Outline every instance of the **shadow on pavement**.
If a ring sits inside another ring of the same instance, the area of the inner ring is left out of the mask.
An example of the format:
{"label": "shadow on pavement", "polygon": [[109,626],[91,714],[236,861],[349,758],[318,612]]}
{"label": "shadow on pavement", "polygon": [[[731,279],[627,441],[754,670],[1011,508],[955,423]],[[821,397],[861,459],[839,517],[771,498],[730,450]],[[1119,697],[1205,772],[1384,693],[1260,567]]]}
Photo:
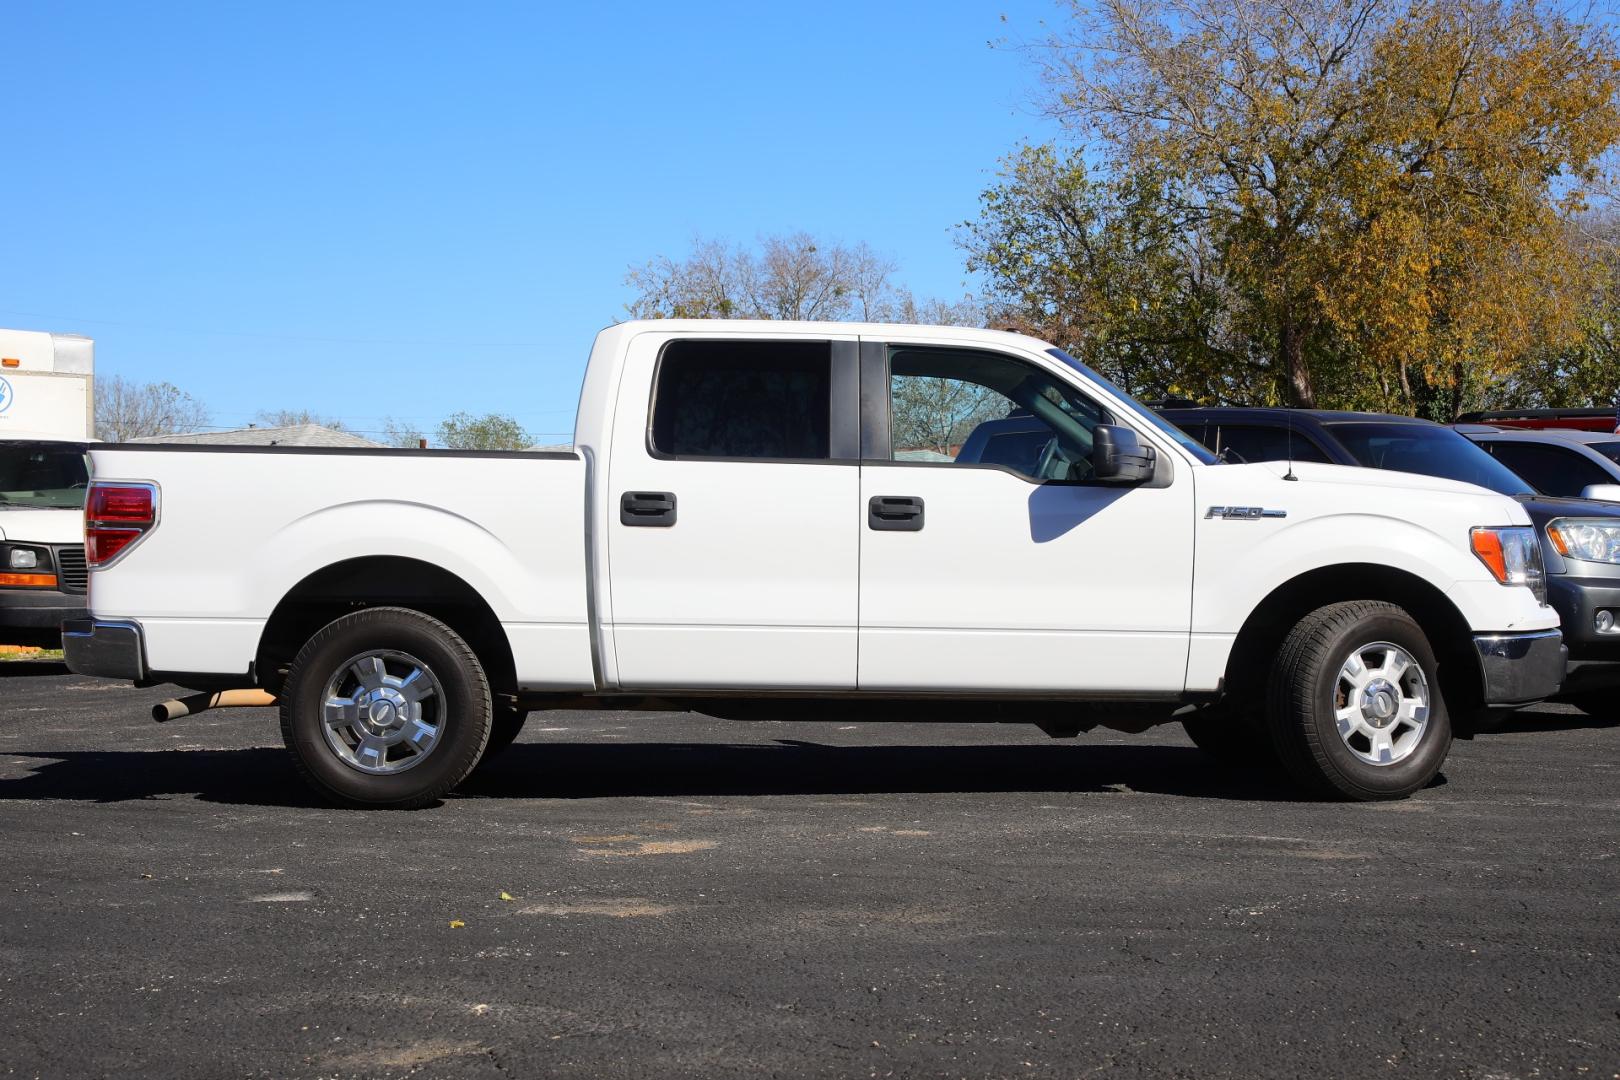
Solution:
{"label": "shadow on pavement", "polygon": [[[1298,801],[1306,797],[1283,782],[1226,771],[1192,748],[1157,746],[832,746],[802,741],[754,744],[650,744],[519,743],[494,760],[458,788],[457,797],[486,799],[589,798],[659,795],[726,796],[976,792],[1109,792],[1123,789],[1191,797],[1268,801]],[[324,806],[302,782],[282,749],[257,748],[224,750],[86,751],[7,753],[9,760],[32,759],[38,763],[26,777],[0,780],[0,800],[55,799],[113,802],[195,795],[202,800],[230,804],[297,807]]]}
{"label": "shadow on pavement", "polygon": [[1580,712],[1553,713],[1549,712],[1514,712],[1497,727],[1479,733],[1481,737],[1488,738],[1493,735],[1611,728],[1620,726],[1620,708],[1615,713],[1607,716],[1596,716]]}
{"label": "shadow on pavement", "polygon": [[0,678],[42,676],[64,676],[72,674],[63,663],[59,661],[36,660],[9,660],[0,662]]}

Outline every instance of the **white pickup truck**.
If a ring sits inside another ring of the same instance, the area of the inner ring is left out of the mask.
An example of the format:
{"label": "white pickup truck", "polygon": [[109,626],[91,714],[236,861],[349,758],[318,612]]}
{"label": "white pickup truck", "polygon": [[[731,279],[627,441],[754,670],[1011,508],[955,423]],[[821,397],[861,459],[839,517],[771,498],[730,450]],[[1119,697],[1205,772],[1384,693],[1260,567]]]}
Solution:
{"label": "white pickup truck", "polygon": [[[585,376],[572,454],[139,445],[94,446],[87,518],[92,617],[66,629],[67,663],[79,673],[213,689],[260,687],[278,696],[283,734],[300,771],[326,796],[351,805],[413,807],[437,800],[516,734],[529,710],[551,707],[686,708],[718,715],[1027,720],[1056,735],[1177,720],[1214,756],[1282,765],[1307,786],[1351,799],[1401,798],[1431,781],[1450,748],[1453,721],[1555,692],[1566,668],[1557,615],[1545,604],[1540,549],[1517,502],[1472,486],[1435,478],[1310,463],[1226,464],[1063,351],[1025,336],[957,327],[669,321],[617,324],[598,335]],[[1013,465],[955,460],[975,429],[1011,415],[1036,417],[1051,438]]]}

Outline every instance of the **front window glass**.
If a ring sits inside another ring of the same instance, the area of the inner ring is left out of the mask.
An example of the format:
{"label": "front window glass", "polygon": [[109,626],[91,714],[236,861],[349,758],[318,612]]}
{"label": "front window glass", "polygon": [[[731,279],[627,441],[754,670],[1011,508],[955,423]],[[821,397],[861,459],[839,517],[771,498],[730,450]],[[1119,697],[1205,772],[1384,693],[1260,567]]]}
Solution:
{"label": "front window glass", "polygon": [[1205,464],[1219,464],[1216,455],[1185,432],[1151,410],[1144,407],[1122,389],[1100,374],[1060,349],[1054,347],[1048,349],[1048,353],[1076,370],[1112,393],[1128,407],[1136,418],[1153,427],[1180,445],[1196,459]]}
{"label": "front window glass", "polygon": [[1083,481],[1091,479],[1092,432],[1098,424],[1113,423],[1112,416],[1078,390],[1039,368],[1004,355],[983,350],[895,346],[889,351],[891,444],[893,460],[1001,466],[1034,480]]}
{"label": "front window glass", "polygon": [[1361,466],[1433,476],[1474,484],[1502,494],[1515,495],[1532,493],[1531,485],[1464,436],[1449,428],[1423,423],[1348,422],[1331,425],[1331,431]]}
{"label": "front window glass", "polygon": [[88,469],[83,447],[75,444],[54,445],[35,443],[0,443],[0,511],[11,509],[77,509],[83,506],[88,480]]}

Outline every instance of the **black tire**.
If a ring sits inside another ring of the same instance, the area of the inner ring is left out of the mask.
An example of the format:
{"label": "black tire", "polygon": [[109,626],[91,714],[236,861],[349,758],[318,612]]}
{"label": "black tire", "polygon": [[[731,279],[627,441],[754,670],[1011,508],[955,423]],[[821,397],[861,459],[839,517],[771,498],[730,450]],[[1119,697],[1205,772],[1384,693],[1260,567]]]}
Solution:
{"label": "black tire", "polygon": [[508,748],[520,734],[526,722],[528,711],[519,708],[508,706],[497,706],[494,710],[490,735],[483,754],[478,763],[479,767]]}
{"label": "black tire", "polygon": [[[1276,751],[1293,779],[1318,793],[1361,801],[1401,799],[1429,784],[1446,758],[1453,737],[1440,686],[1435,656],[1421,628],[1402,608],[1380,601],[1349,601],[1326,606],[1307,615],[1286,636],[1270,673],[1267,697],[1269,727]],[[1339,733],[1335,716],[1341,667],[1362,645],[1384,641],[1405,651],[1415,661],[1428,685],[1428,720],[1416,736],[1417,742],[1406,756],[1386,765],[1363,761]]]}
{"label": "black tire", "polygon": [[[413,809],[433,804],[466,778],[479,760],[490,735],[492,706],[489,686],[481,663],[466,642],[451,627],[418,611],[380,606],[345,616],[327,625],[306,643],[293,662],[281,695],[280,716],[283,738],[301,775],[322,795],[342,805],[360,808]],[[341,677],[350,659],[373,650],[397,651],[420,661],[437,685],[431,710],[439,735],[418,762],[394,774],[370,774],[345,761],[327,739],[323,717],[323,701],[329,680]]]}
{"label": "black tire", "polygon": [[1275,771],[1280,765],[1262,714],[1258,712],[1238,710],[1223,702],[1201,708],[1180,720],[1183,730],[1198,749],[1225,767],[1244,770]]}

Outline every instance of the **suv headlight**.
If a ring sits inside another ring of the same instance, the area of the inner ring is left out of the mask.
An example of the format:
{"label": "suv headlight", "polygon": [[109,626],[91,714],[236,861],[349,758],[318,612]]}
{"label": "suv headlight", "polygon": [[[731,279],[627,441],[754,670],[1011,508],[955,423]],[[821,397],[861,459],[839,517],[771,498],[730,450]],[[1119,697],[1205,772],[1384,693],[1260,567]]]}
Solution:
{"label": "suv headlight", "polygon": [[1548,538],[1559,554],[1574,559],[1606,563],[1620,563],[1620,521],[1608,519],[1559,518],[1549,523],[1547,527]]}
{"label": "suv headlight", "polygon": [[1476,527],[1471,530],[1471,547],[1476,555],[1487,567],[1498,582],[1506,586],[1527,586],[1543,605],[1547,599],[1546,579],[1540,547],[1533,528],[1526,526],[1508,527]]}
{"label": "suv headlight", "polygon": [[8,568],[14,570],[28,570],[36,568],[39,564],[38,552],[30,548],[15,547],[9,551]]}

